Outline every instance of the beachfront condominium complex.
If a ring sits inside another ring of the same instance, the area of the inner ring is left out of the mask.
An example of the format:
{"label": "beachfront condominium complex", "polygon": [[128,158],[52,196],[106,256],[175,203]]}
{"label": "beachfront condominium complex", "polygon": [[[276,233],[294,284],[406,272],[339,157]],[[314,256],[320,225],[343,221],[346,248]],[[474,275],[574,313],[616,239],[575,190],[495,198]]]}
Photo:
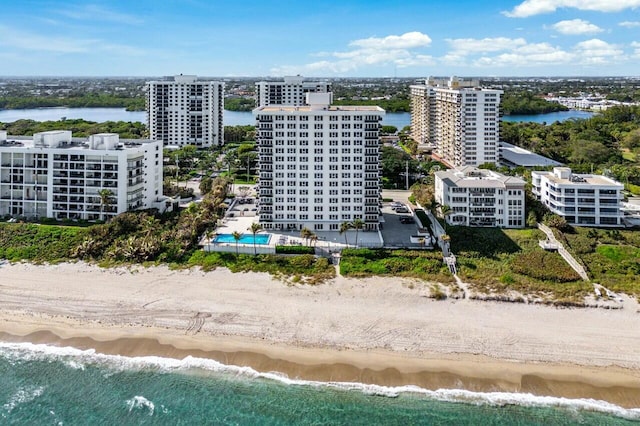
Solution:
{"label": "beachfront condominium complex", "polygon": [[8,137],[5,131],[0,131],[0,215],[31,218],[80,219],[91,220],[106,219],[125,211],[162,206],[163,158],[161,141],[141,140],[120,140],[118,134],[98,134],[85,138],[72,138],[71,131],[60,130],[38,133],[30,137]]}
{"label": "beachfront condominium complex", "polygon": [[544,171],[532,171],[532,193],[554,213],[564,218],[568,223],[583,226],[622,226],[623,215],[620,209],[621,207],[623,184],[604,176],[591,174],[576,174],[566,167],[555,167],[552,172]]}
{"label": "beachfront condominium complex", "polygon": [[479,80],[461,80],[456,77],[452,77],[448,80],[428,78],[424,85],[411,85],[412,120],[412,136],[416,142],[434,146],[436,154],[446,163],[454,167],[469,165],[476,166],[488,163],[499,164],[499,135],[501,91],[479,87]]}
{"label": "beachfront condominium complex", "polygon": [[151,140],[162,140],[165,145],[180,147],[190,145],[202,148],[224,144],[224,128],[223,121],[224,99],[224,83],[217,81],[199,81],[196,76],[188,75],[180,75],[164,80],[147,82],[146,86],[147,94],[147,124]]}
{"label": "beachfront condominium complex", "polygon": [[260,81],[255,83],[255,93],[256,107],[272,105],[280,105],[301,106],[306,104],[306,93],[327,93],[331,91],[331,85],[329,82],[313,81],[304,81],[303,76],[286,76],[283,81]]}
{"label": "beachfront condominium complex", "polygon": [[342,222],[351,222],[357,219],[363,220],[365,230],[378,230],[381,198],[380,142],[379,127],[385,111],[376,106],[330,106],[331,93],[308,93],[306,106],[269,105],[256,108],[253,112],[256,118],[260,174],[259,193],[260,199],[259,222],[266,229],[300,229],[304,227],[317,231],[338,231]]}
{"label": "beachfront condominium complex", "polygon": [[433,78],[426,79],[426,84],[410,86],[411,116],[411,137],[420,144],[435,147],[435,135],[436,128],[435,123],[436,117],[435,86],[435,82]]}
{"label": "beachfront condominium complex", "polygon": [[451,210],[444,216],[447,223],[453,225],[488,227],[521,228],[525,226],[525,181],[519,178],[508,176],[492,171],[471,166],[465,166],[459,168],[435,173],[435,201],[442,206],[448,206]]}

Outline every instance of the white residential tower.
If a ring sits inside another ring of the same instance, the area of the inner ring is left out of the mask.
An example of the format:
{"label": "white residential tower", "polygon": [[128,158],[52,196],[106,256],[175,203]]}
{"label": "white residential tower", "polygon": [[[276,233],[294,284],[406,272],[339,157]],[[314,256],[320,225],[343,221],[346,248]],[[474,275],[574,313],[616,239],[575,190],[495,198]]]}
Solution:
{"label": "white residential tower", "polygon": [[199,81],[195,75],[178,75],[169,80],[151,81],[147,82],[147,124],[151,139],[163,141],[164,145],[179,146],[193,145],[199,148],[203,148],[224,144],[224,136],[223,114],[224,106],[224,83],[217,81]]}
{"label": "white residential tower", "polygon": [[381,198],[380,142],[379,129],[384,112],[381,108],[373,106],[330,106],[331,93],[307,93],[307,106],[286,106],[272,105],[259,107],[253,111],[256,118],[260,174],[259,193],[260,199],[259,222],[266,229],[300,229],[304,227],[317,231],[338,231],[341,223],[360,219],[365,222],[364,230],[378,230]]}
{"label": "white residential tower", "polygon": [[283,81],[260,81],[255,83],[255,93],[256,107],[272,105],[278,105],[301,106],[306,104],[306,93],[329,93],[331,90],[331,83],[318,81],[304,81],[303,76],[286,76]]}

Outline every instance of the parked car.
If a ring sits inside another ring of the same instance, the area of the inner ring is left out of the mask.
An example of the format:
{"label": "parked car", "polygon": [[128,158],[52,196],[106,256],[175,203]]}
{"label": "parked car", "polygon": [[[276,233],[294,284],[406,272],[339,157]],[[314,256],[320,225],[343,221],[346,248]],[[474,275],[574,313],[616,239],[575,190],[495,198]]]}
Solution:
{"label": "parked car", "polygon": [[399,219],[402,224],[410,224],[415,223],[415,221],[413,217],[409,216],[400,216],[400,218]]}
{"label": "parked car", "polygon": [[409,213],[409,211],[407,207],[403,206],[395,209],[396,213]]}
{"label": "parked car", "polygon": [[390,204],[391,207],[394,208],[402,207],[403,205],[402,203],[394,201],[393,200]]}

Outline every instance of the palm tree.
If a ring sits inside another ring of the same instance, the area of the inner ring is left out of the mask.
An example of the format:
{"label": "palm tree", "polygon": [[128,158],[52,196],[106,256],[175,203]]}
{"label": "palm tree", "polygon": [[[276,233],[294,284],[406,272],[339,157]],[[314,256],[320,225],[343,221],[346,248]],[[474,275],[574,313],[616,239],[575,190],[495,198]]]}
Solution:
{"label": "palm tree", "polygon": [[358,232],[359,230],[364,228],[364,222],[361,218],[357,218],[352,221],[351,226],[356,230],[355,241],[355,245],[357,248],[358,244]]}
{"label": "palm tree", "polygon": [[316,247],[318,239],[318,237],[315,233],[311,232],[311,236],[310,234],[309,239],[310,243],[313,242],[314,247]]}
{"label": "palm tree", "polygon": [[303,227],[300,231],[300,235],[305,241],[305,245],[308,245],[308,241],[313,234],[314,236],[314,233],[309,229],[305,227]]}
{"label": "palm tree", "polygon": [[344,234],[345,241],[345,245],[348,247],[349,246],[347,238],[347,232],[350,228],[351,230],[351,224],[348,222],[342,222],[340,226],[339,233],[340,235]]}
{"label": "palm tree", "polygon": [[[238,256],[238,243],[242,236],[242,234],[238,231],[234,231],[232,234],[233,237],[235,241],[236,251],[236,256]],[[254,238],[255,240],[255,237]]]}
{"label": "palm tree", "polygon": [[253,236],[254,254],[254,256],[257,255],[256,244],[256,234],[260,231],[262,230],[262,226],[258,223],[255,222],[251,224],[251,226],[247,229],[252,232]]}
{"label": "palm tree", "polygon": [[447,218],[447,217],[453,213],[453,212],[452,208],[448,205],[441,205],[440,208],[440,212],[444,220],[445,226],[448,225]]}
{"label": "palm tree", "polygon": [[100,196],[101,216],[101,220],[106,220],[104,219],[105,215],[105,211],[111,204],[113,195],[114,195],[112,191],[108,189],[103,189],[98,192],[99,198]]}

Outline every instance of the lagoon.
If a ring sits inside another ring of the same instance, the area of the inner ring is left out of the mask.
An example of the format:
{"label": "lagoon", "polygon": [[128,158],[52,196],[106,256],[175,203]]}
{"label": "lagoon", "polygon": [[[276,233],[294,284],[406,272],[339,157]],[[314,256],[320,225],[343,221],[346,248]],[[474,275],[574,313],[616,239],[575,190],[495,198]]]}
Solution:
{"label": "lagoon", "polygon": [[[44,108],[13,110],[0,110],[0,122],[8,123],[23,119],[28,119],[38,121],[56,121],[63,118],[70,119],[82,119],[97,122],[114,121],[137,122],[146,122],[146,113],[142,111],[127,111],[123,108]],[[596,113],[576,110],[570,110],[545,114],[504,116],[501,120],[511,122],[533,122],[550,124],[556,121],[564,121],[570,119],[586,119],[592,117]],[[224,110],[224,126],[249,125],[254,125],[255,121],[251,112],[233,111]],[[404,112],[387,113],[381,124],[394,126],[400,129],[410,125],[410,113]]]}
{"label": "lagoon", "polygon": [[565,121],[571,119],[587,119],[592,117],[597,113],[578,110],[570,110],[568,111],[562,111],[543,114],[521,115],[506,115],[502,117],[502,120],[508,122],[530,122],[551,124],[557,121]]}
{"label": "lagoon", "polygon": [[[57,121],[63,118],[70,119],[82,119],[97,122],[114,121],[137,122],[146,123],[146,111],[128,111],[124,108],[69,108],[61,107],[59,108],[44,108],[9,110],[0,110],[0,122],[5,123],[9,123],[22,119],[26,119],[38,121]],[[255,120],[251,112],[224,110],[224,126],[249,125],[255,125]],[[387,113],[383,121],[383,125],[393,125],[400,129],[410,124],[410,113]]]}
{"label": "lagoon", "polygon": [[[57,107],[55,108],[42,108],[10,110],[0,110],[0,122],[4,123],[8,123],[23,119],[35,120],[40,122],[45,121],[57,121],[63,118],[70,119],[82,119],[95,122],[118,121],[146,123],[146,111],[128,111],[124,108],[75,108]],[[239,112],[224,110],[224,124],[229,126],[242,125],[254,125],[254,120],[251,112]]]}

